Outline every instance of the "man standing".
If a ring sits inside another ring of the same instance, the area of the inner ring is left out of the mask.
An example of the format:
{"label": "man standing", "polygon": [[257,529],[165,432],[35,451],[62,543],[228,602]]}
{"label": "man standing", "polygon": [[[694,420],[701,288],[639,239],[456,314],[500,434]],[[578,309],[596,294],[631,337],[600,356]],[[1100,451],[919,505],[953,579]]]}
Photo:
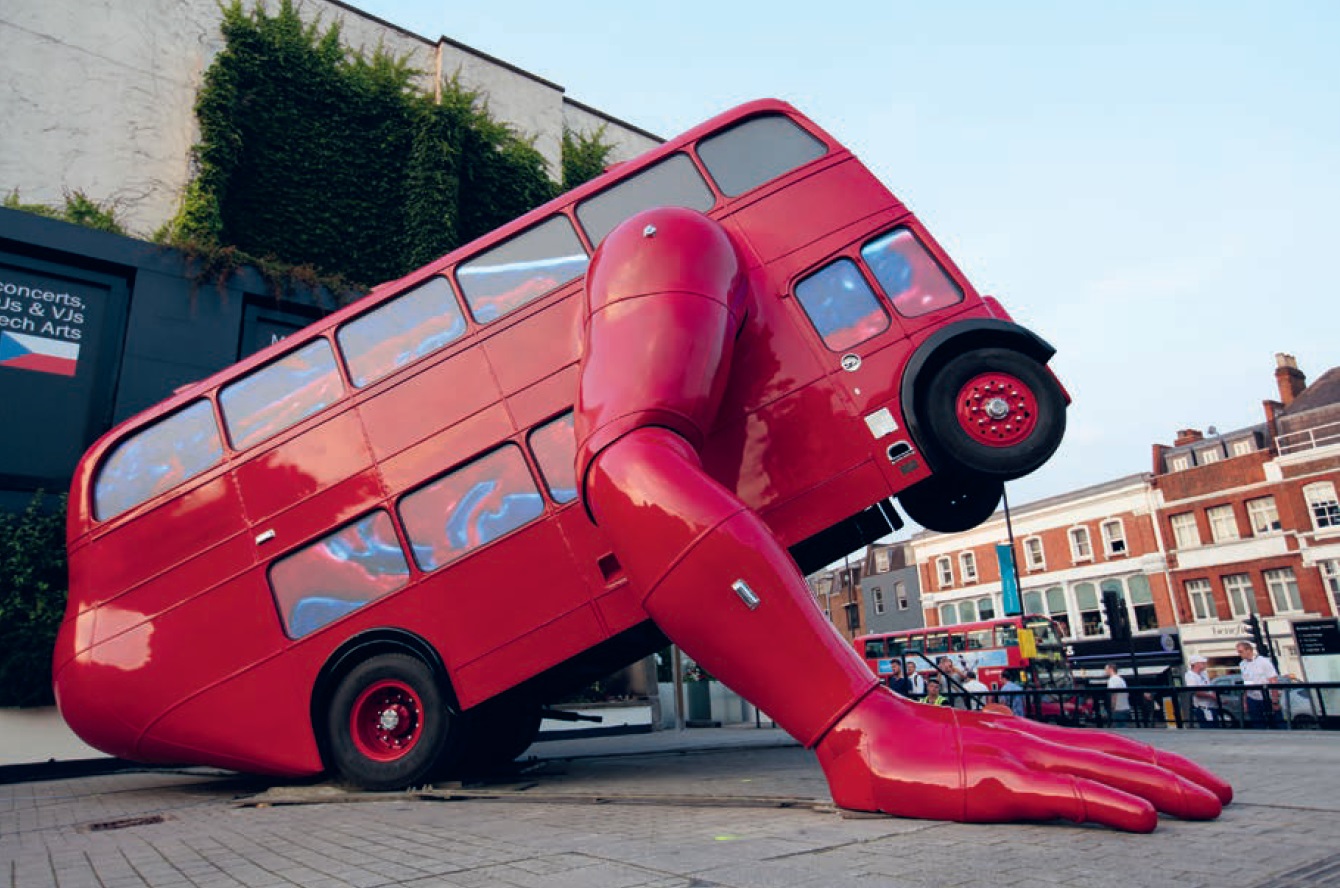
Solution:
{"label": "man standing", "polygon": [[1129,694],[1125,692],[1127,685],[1124,679],[1120,676],[1116,664],[1110,663],[1105,666],[1105,671],[1108,677],[1107,684],[1109,691],[1109,705],[1111,712],[1113,726],[1124,726],[1129,723],[1131,714]]}
{"label": "man standing", "polygon": [[999,690],[1004,693],[999,701],[1005,705],[1008,705],[1016,716],[1022,717],[1026,716],[1025,698],[1022,692],[1023,688],[1018,682],[1018,672],[1012,669],[1003,671],[1002,676],[1004,681]]}
{"label": "man standing", "polygon": [[1244,641],[1237,643],[1236,648],[1242,658],[1239,667],[1244,686],[1258,686],[1256,690],[1247,689],[1244,695],[1246,723],[1247,727],[1256,728],[1273,728],[1273,700],[1266,697],[1260,686],[1277,682],[1278,674],[1272,662],[1268,659],[1259,655],[1253,644]]}
{"label": "man standing", "polygon": [[967,679],[964,683],[963,688],[967,695],[966,708],[977,710],[982,707],[985,695],[989,693],[989,687],[979,679],[975,670],[968,670]]}
{"label": "man standing", "polygon": [[[1214,693],[1208,690],[1195,690],[1191,697],[1193,723],[1196,727],[1209,728],[1217,726],[1218,720],[1218,702]],[[1182,678],[1186,687],[1198,689],[1209,687],[1209,681],[1206,675],[1207,659],[1200,655],[1193,655],[1188,661],[1189,667]]]}
{"label": "man standing", "polygon": [[886,683],[891,690],[903,697],[911,697],[911,686],[908,678],[904,675],[901,661],[893,660],[889,665],[889,673]]}

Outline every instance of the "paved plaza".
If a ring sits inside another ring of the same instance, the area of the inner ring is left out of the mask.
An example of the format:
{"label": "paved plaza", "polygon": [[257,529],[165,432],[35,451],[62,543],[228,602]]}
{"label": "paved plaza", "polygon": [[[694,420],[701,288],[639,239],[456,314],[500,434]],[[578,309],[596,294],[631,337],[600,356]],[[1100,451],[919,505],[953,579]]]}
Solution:
{"label": "paved plaza", "polygon": [[534,759],[506,782],[476,788],[447,784],[419,792],[359,795],[325,783],[279,784],[208,769],[150,770],[0,784],[0,887],[200,888],[316,888],[401,886],[459,888],[768,888],[772,886],[1122,886],[1243,887],[1340,885],[1340,734],[1316,732],[1205,732],[1154,730],[1133,733],[1157,746],[1194,757],[1234,782],[1238,798],[1215,823],[1188,823],[1165,817],[1155,834],[1140,836],[1062,823],[1035,825],[967,825],[843,815],[832,809],[816,759],[777,729],[740,727],[539,742],[529,752]]}

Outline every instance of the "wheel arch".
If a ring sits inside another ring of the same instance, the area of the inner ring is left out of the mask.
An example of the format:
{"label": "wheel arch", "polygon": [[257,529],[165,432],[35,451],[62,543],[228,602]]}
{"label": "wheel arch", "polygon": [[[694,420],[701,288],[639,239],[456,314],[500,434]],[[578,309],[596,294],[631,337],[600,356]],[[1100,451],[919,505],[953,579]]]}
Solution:
{"label": "wheel arch", "polygon": [[309,716],[323,765],[329,770],[332,766],[330,740],[323,726],[327,709],[342,678],[355,666],[373,656],[390,653],[408,654],[424,662],[431,670],[450,706],[459,711],[459,702],[443,660],[434,646],[417,634],[401,628],[386,627],[365,631],[347,640],[330,655],[317,677],[311,698]]}
{"label": "wheel arch", "polygon": [[900,399],[908,429],[918,448],[935,471],[943,467],[943,456],[924,430],[921,417],[923,396],[935,374],[956,356],[972,350],[984,348],[1007,348],[1026,355],[1044,366],[1057,351],[1054,347],[1035,333],[1017,324],[997,319],[981,318],[953,323],[934,332],[916,349],[909,360],[901,382]]}

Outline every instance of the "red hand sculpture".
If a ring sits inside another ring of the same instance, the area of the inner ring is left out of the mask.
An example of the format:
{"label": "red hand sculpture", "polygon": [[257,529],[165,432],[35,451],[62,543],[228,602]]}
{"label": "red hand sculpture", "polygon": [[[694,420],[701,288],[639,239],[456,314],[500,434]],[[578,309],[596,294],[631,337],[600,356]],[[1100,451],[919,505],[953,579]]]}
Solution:
{"label": "red hand sculpture", "polygon": [[589,318],[584,333],[577,425],[579,477],[584,504],[605,532],[630,579],[644,592],[644,608],[666,635],[712,673],[817,753],[836,803],[843,807],[913,817],[975,822],[1067,819],[1144,832],[1155,828],[1158,811],[1193,819],[1214,818],[1232,797],[1228,784],[1182,758],[1115,735],[1045,726],[1012,716],[958,711],[908,702],[880,686],[864,662],[820,613],[794,561],[757,514],[703,470],[698,451],[714,422],[731,369],[732,348],[749,312],[745,264],[736,245],[717,223],[689,210],[663,208],[640,214],[612,231],[596,253],[587,277]]}

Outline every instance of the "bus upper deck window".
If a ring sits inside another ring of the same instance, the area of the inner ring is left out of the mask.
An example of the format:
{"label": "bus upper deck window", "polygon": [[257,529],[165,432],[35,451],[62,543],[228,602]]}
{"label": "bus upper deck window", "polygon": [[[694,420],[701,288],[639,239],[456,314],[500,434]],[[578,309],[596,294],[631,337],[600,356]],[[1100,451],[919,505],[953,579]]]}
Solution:
{"label": "bus upper deck window", "polygon": [[456,270],[457,279],[473,315],[480,322],[492,321],[548,293],[585,273],[589,259],[568,218],[557,215],[463,263]]}
{"label": "bus upper deck window", "polygon": [[274,362],[253,372],[223,389],[220,395],[220,402],[229,437],[235,448],[240,449],[260,443],[319,411],[339,398],[343,389],[329,343],[324,339],[318,339]]}
{"label": "bus upper deck window", "polygon": [[439,276],[430,279],[343,326],[336,335],[354,384],[362,388],[415,359],[443,347],[463,335],[466,330],[466,321],[446,279]]}
{"label": "bus upper deck window", "polygon": [[866,245],[862,250],[862,257],[898,312],[905,317],[915,317],[957,304],[964,298],[962,289],[955,283],[908,229],[896,229]]}
{"label": "bus upper deck window", "polygon": [[803,308],[828,348],[835,351],[842,351],[881,333],[890,326],[890,318],[852,260],[844,258],[831,263],[797,284],[795,292]]}
{"label": "bus upper deck window", "polygon": [[1016,646],[1018,642],[1018,627],[1011,625],[1002,625],[997,628],[997,646],[1004,647]]}
{"label": "bus upper deck window", "polygon": [[199,401],[144,429],[118,445],[99,470],[94,486],[94,515],[99,520],[105,520],[128,510],[210,468],[222,459],[223,449],[212,406],[208,401]]}
{"label": "bus upper deck window", "polygon": [[753,118],[702,140],[698,146],[698,154],[723,194],[734,197],[826,154],[826,145],[786,117],[776,113]]}
{"label": "bus upper deck window", "polygon": [[592,244],[597,244],[621,222],[644,210],[660,206],[684,207],[705,212],[713,207],[716,199],[692,161],[685,154],[675,154],[579,204],[576,210],[577,218]]}

